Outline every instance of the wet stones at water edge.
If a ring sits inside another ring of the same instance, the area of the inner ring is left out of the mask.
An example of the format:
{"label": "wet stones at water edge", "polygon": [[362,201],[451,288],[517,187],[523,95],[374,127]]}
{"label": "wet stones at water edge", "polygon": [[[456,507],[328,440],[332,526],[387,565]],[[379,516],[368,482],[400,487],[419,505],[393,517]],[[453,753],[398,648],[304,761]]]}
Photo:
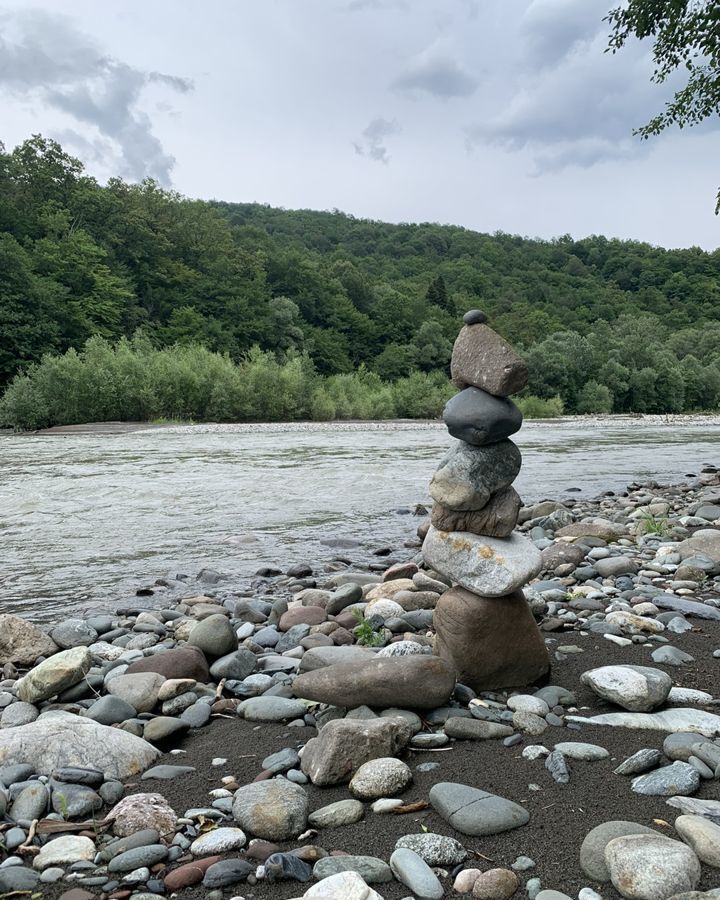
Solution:
{"label": "wet stones at water edge", "polygon": [[521,454],[509,437],[520,429],[523,415],[508,396],[522,389],[527,382],[527,368],[520,356],[487,325],[483,312],[473,309],[464,318],[465,324],[454,345],[451,363],[452,382],[462,390],[445,406],[444,417],[449,433],[459,441],[441,462],[429,486],[434,502],[430,526],[424,538],[423,553],[425,563],[458,587],[445,593],[435,609],[436,652],[453,666],[464,684],[476,691],[524,686],[545,674],[550,668],[546,647],[520,589],[542,570],[542,554],[529,538],[514,532],[522,502],[511,484],[520,472]]}

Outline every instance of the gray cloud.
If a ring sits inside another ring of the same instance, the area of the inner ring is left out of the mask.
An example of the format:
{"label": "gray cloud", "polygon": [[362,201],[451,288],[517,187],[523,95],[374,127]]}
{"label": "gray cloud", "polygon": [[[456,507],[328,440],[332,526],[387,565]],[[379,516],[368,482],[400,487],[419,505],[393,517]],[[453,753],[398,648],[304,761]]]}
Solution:
{"label": "gray cloud", "polygon": [[607,24],[601,22],[606,0],[592,0],[586,5],[570,0],[533,0],[521,24],[517,74],[511,83],[511,93],[499,111],[472,125],[466,131],[470,144],[480,143],[491,144],[514,151],[527,150],[532,155],[537,173],[558,171],[569,166],[587,168],[602,162],[638,158],[651,151],[651,145],[633,136],[633,130],[649,118],[655,109],[662,107],[668,91],[650,82],[651,65],[647,48],[637,42],[615,56],[604,53],[607,43]]}
{"label": "gray cloud", "polygon": [[101,164],[113,155],[113,147],[111,142],[99,137],[91,139],[72,128],[65,128],[61,129],[55,129],[51,132],[50,136],[75,155],[79,155],[86,164]]}
{"label": "gray cloud", "polygon": [[401,129],[396,120],[387,120],[381,117],[375,117],[362,132],[362,140],[353,144],[356,154],[367,157],[375,161],[387,164],[390,160],[385,139],[399,133]]}
{"label": "gray cloud", "polygon": [[66,17],[36,10],[0,16],[0,84],[17,96],[35,99],[97,130],[99,137],[83,136],[71,128],[64,132],[71,142],[96,156],[113,145],[119,149],[122,175],[136,181],[149,176],[167,185],[176,159],[165,151],[160,141],[153,132],[151,119],[139,106],[143,91],[153,83],[183,94],[192,90],[192,83],[187,79],[158,72],[147,72],[105,55],[92,39],[83,33]]}
{"label": "gray cloud", "polygon": [[426,93],[441,99],[468,97],[475,93],[478,86],[478,79],[469,72],[446,50],[436,47],[425,51],[410,61],[403,72],[391,82],[390,89],[414,95]]}
{"label": "gray cloud", "polygon": [[523,42],[522,62],[530,68],[555,66],[582,42],[591,40],[600,33],[607,34],[608,26],[602,20],[610,4],[605,0],[585,0],[581,4],[574,0],[532,0],[521,21],[521,38]]}

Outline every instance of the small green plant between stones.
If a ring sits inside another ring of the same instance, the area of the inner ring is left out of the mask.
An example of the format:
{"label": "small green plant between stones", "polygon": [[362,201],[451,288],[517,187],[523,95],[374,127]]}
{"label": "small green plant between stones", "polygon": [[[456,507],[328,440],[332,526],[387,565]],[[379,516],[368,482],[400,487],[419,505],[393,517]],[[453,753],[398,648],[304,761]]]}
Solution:
{"label": "small green plant between stones", "polygon": [[358,624],[353,630],[358,644],[369,647],[375,647],[380,646],[383,642],[383,637],[382,633],[374,628],[366,619],[361,611],[356,609],[353,614]]}
{"label": "small green plant between stones", "polygon": [[69,809],[67,799],[65,795],[57,791],[53,793],[57,796],[57,802],[59,807],[60,813],[65,820],[69,819],[68,811]]}
{"label": "small green plant between stones", "polygon": [[670,536],[672,532],[668,520],[667,516],[656,516],[648,512],[644,512],[639,518],[638,532],[641,534],[652,534],[664,537]]}

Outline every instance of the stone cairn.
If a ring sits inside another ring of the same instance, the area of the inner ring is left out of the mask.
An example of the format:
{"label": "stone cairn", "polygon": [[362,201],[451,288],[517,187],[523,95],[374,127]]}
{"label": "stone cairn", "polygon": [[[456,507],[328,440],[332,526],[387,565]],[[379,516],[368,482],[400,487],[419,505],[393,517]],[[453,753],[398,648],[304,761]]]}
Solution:
{"label": "stone cairn", "polygon": [[434,611],[435,653],[453,665],[460,681],[477,691],[527,686],[549,670],[547,650],[521,588],[541,570],[541,553],[527,537],[513,531],[522,501],[512,484],[521,469],[521,453],[509,437],[520,429],[523,415],[509,397],[527,384],[527,366],[504,339],[486,325],[486,315],[475,309],[464,316],[465,323],[454,344],[451,363],[451,379],[459,391],[446,405],[443,416],[449,432],[458,441],[441,462],[429,485],[433,503],[430,527],[422,547],[426,564],[450,580],[454,586],[442,595]]}

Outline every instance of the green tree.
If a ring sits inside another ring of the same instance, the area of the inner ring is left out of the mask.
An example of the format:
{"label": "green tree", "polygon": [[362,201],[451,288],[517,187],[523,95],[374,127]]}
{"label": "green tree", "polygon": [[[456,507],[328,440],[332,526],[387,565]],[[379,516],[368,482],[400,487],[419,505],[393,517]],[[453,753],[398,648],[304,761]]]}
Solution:
{"label": "green tree", "polygon": [[430,283],[426,293],[426,298],[427,302],[449,312],[454,313],[454,306],[451,298],[448,292],[446,284],[442,275],[438,274]]}
{"label": "green tree", "polygon": [[655,411],[656,407],[656,387],[657,374],[651,367],[646,367],[632,372],[630,380],[630,406],[633,411],[646,413]]}
{"label": "green tree", "polygon": [[38,360],[48,351],[62,349],[64,342],[63,335],[67,328],[66,290],[51,280],[38,277],[33,271],[31,254],[20,245],[11,234],[0,234],[0,351],[0,385],[6,383],[17,371]]}
{"label": "green tree", "polygon": [[610,392],[613,398],[613,405],[616,411],[621,411],[626,409],[626,404],[630,383],[630,369],[620,363],[616,359],[612,358],[606,361],[601,367],[598,372],[598,379],[599,383],[606,386]]}
{"label": "green tree", "polygon": [[436,319],[429,319],[420,326],[413,340],[416,351],[417,366],[426,371],[445,367],[449,362],[452,350],[452,343],[445,337],[442,327]]}
{"label": "green tree", "polygon": [[304,335],[302,330],[299,309],[297,305],[287,297],[273,297],[268,304],[269,345],[274,348],[277,354],[282,357],[290,350],[302,351],[304,344]]}
{"label": "green tree", "polygon": [[417,349],[414,345],[393,342],[385,346],[382,352],[373,361],[373,370],[384,380],[390,381],[408,375],[416,365]]}
{"label": "green tree", "polygon": [[581,414],[607,414],[612,412],[613,402],[613,398],[612,394],[606,385],[591,380],[584,385],[579,392],[577,398],[577,412]]}
{"label": "green tree", "polygon": [[[673,0],[667,3],[654,0],[630,0],[623,5],[612,9],[607,17],[612,29],[609,39],[609,49],[614,53],[625,45],[630,38],[653,39],[653,58],[655,66],[652,80],[661,84],[682,73],[686,79],[662,112],[656,115],[635,132],[645,138],[656,135],[672,125],[683,127],[697,125],[720,111],[720,12],[716,0]],[[720,213],[720,191],[718,191],[715,211]]]}

